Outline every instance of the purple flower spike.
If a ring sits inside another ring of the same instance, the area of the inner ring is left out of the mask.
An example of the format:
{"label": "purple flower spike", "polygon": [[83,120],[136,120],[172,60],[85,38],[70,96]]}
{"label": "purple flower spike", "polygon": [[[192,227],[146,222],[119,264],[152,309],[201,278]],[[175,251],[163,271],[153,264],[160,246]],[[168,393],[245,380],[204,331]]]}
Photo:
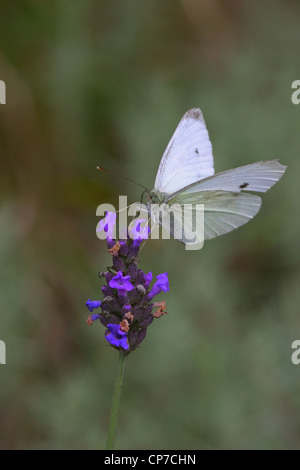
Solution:
{"label": "purple flower spike", "polygon": [[136,349],[146,337],[148,327],[155,321],[167,313],[165,301],[153,302],[153,297],[161,292],[169,291],[168,273],[159,274],[151,288],[151,284],[153,276],[151,271],[147,273],[139,268],[139,249],[150,232],[145,219],[137,219],[126,232],[126,236],[121,235],[118,239],[112,236],[112,228],[116,222],[116,214],[107,212],[97,228],[102,228],[101,236],[105,235],[109,253],[112,257],[112,265],[105,270],[98,273],[98,277],[106,279],[106,284],[101,287],[104,298],[100,301],[89,299],[86,305],[91,312],[100,307],[98,313],[90,313],[86,324],[91,325],[97,320],[106,328],[105,335],[107,342],[114,348],[127,355]]}
{"label": "purple flower spike", "polygon": [[109,283],[110,288],[116,288],[118,291],[119,296],[125,296],[127,292],[131,291],[134,287],[132,283],[130,281],[130,276],[123,276],[122,271],[119,271],[116,276],[113,277]]}
{"label": "purple flower spike", "polygon": [[147,225],[145,225],[141,227],[141,223],[144,223],[148,221],[145,219],[139,219],[134,221],[134,227],[131,228],[130,231],[134,240],[138,240],[141,241],[145,239],[148,239],[148,236],[150,231],[150,227]]}
{"label": "purple flower spike", "polygon": [[168,273],[162,273],[157,276],[157,280],[153,286],[149,294],[148,293],[148,298],[151,300],[154,296],[158,295],[161,291],[165,292],[169,291]]}
{"label": "purple flower spike", "polygon": [[85,304],[90,311],[93,312],[93,310],[99,308],[101,305],[101,301],[95,301],[97,300],[91,301],[91,299],[90,299],[85,303],[87,304]]}
{"label": "purple flower spike", "polygon": [[110,239],[112,239],[113,238],[114,226],[116,222],[116,217],[117,217],[116,213],[112,212],[106,212],[104,219],[101,220],[97,229],[97,231],[102,231],[103,229],[105,233],[106,231],[106,237]]}
{"label": "purple flower spike", "polygon": [[105,337],[107,341],[111,344],[116,347],[121,347],[125,350],[129,350],[129,345],[126,332],[122,331],[120,325],[109,323],[107,326],[109,330],[109,332]]}

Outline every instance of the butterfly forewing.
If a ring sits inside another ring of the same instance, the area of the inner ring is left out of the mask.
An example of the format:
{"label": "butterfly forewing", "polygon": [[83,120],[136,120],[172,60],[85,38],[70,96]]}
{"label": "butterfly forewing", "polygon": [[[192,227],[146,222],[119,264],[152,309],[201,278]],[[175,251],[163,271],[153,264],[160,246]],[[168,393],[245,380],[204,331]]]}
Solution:
{"label": "butterfly forewing", "polygon": [[207,129],[201,112],[198,108],[193,108],[186,113],[181,120],[168,145],[161,160],[155,182],[155,189],[163,193],[172,193],[195,182],[214,174],[214,166],[212,148]]}
{"label": "butterfly forewing", "polygon": [[236,192],[244,191],[265,192],[269,189],[279,180],[286,170],[286,166],[280,164],[278,160],[270,160],[268,161],[262,161],[221,172],[215,175],[196,182],[176,192],[176,194],[186,194],[197,193],[200,191],[207,191],[218,190]]}

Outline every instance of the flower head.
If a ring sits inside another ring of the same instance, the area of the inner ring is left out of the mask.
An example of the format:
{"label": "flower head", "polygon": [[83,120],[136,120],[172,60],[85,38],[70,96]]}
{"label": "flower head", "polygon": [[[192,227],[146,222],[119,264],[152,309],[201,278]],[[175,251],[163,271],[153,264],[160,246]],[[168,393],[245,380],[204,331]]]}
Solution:
{"label": "flower head", "polygon": [[97,230],[98,231],[102,231],[103,229],[105,233],[106,231],[106,237],[111,239],[113,237],[114,227],[116,220],[117,215],[113,212],[106,212],[105,215],[104,219],[101,220],[98,225]]}
{"label": "flower head", "polygon": [[111,344],[116,347],[121,347],[125,350],[129,350],[129,345],[128,341],[127,334],[126,332],[122,331],[120,325],[110,323],[106,326],[108,327],[107,333],[105,337],[107,341]]}
{"label": "flower head", "polygon": [[[167,312],[165,302],[153,303],[151,299],[162,291],[166,293],[169,289],[168,277],[167,273],[159,274],[151,290],[152,272],[145,273],[140,269],[138,256],[141,243],[141,224],[143,220],[138,220],[134,228],[138,237],[136,240],[129,237],[125,240],[117,240],[107,237],[107,244],[109,252],[112,256],[112,266],[99,273],[99,277],[104,278],[107,284],[102,287],[103,298],[101,302],[89,300],[86,305],[91,312],[96,308],[101,307],[100,313],[89,315],[87,322],[90,326],[97,318],[106,328],[106,339],[114,349],[122,350],[123,354],[128,354],[139,346],[146,336],[147,330],[152,322]],[[110,218],[109,213],[106,217]]]}
{"label": "flower head", "polygon": [[90,311],[93,312],[93,310],[99,308],[101,305],[101,301],[95,301],[97,300],[91,301],[91,299],[90,299],[85,303],[87,304],[85,304]]}
{"label": "flower head", "polygon": [[153,276],[151,270],[148,274],[144,274],[143,278],[144,276],[145,287],[149,287],[150,284],[152,280]]}
{"label": "flower head", "polygon": [[168,277],[168,273],[162,273],[157,276],[157,280],[153,286],[149,294],[148,295],[149,299],[151,299],[155,296],[159,294],[161,291],[165,292],[169,291],[169,284]]}
{"label": "flower head", "polygon": [[98,320],[99,318],[100,320],[100,315],[98,314],[92,314],[91,316],[90,314],[87,320],[87,324],[90,325],[92,325],[94,321]]}
{"label": "flower head", "polygon": [[134,289],[134,287],[130,281],[130,277],[129,275],[125,276],[123,276],[122,271],[119,271],[116,276],[115,276],[109,281],[109,285],[111,288],[115,288],[118,290],[118,294],[121,296],[125,296],[127,292],[128,292]]}
{"label": "flower head", "polygon": [[[150,227],[146,224],[147,225],[143,225],[148,222],[147,221],[146,219],[137,219],[135,220],[134,221],[134,225],[135,226],[130,229],[131,235],[134,240],[143,241],[141,240],[147,239],[150,231]],[[143,224],[142,226],[140,225]]]}

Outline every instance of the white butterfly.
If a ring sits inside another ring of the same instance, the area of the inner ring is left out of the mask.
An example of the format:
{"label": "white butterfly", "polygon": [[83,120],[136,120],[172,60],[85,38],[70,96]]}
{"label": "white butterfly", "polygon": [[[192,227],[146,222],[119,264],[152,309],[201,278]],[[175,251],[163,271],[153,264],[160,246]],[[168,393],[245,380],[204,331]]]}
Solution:
{"label": "white butterfly", "polygon": [[[148,195],[150,212],[150,204],[162,204],[166,210],[159,222],[164,226],[164,216],[169,208],[175,204],[181,209],[184,204],[193,204],[192,213],[197,213],[196,203],[204,205],[204,239],[211,239],[231,231],[246,223],[258,213],[262,202],[259,196],[247,193],[248,191],[265,192],[269,189],[279,180],[286,170],[286,166],[281,165],[277,160],[262,161],[215,174],[212,147],[202,113],[199,108],[193,108],[185,113],[173,135],[162,157],[156,178],[154,188]],[[196,236],[191,227],[184,225],[184,232],[180,240],[187,245],[191,239]],[[174,217],[181,221],[182,210],[174,210]],[[165,226],[165,230],[173,230]]]}

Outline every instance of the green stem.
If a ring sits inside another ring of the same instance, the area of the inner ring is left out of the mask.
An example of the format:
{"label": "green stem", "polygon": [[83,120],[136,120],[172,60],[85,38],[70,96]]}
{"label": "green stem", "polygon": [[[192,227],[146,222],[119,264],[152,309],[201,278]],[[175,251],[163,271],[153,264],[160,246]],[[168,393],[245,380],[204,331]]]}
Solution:
{"label": "green stem", "polygon": [[119,360],[118,373],[116,379],[113,396],[110,416],[108,432],[107,437],[106,450],[113,450],[115,438],[116,429],[118,413],[120,399],[122,388],[124,374],[125,364],[125,356],[120,350],[119,355]]}

